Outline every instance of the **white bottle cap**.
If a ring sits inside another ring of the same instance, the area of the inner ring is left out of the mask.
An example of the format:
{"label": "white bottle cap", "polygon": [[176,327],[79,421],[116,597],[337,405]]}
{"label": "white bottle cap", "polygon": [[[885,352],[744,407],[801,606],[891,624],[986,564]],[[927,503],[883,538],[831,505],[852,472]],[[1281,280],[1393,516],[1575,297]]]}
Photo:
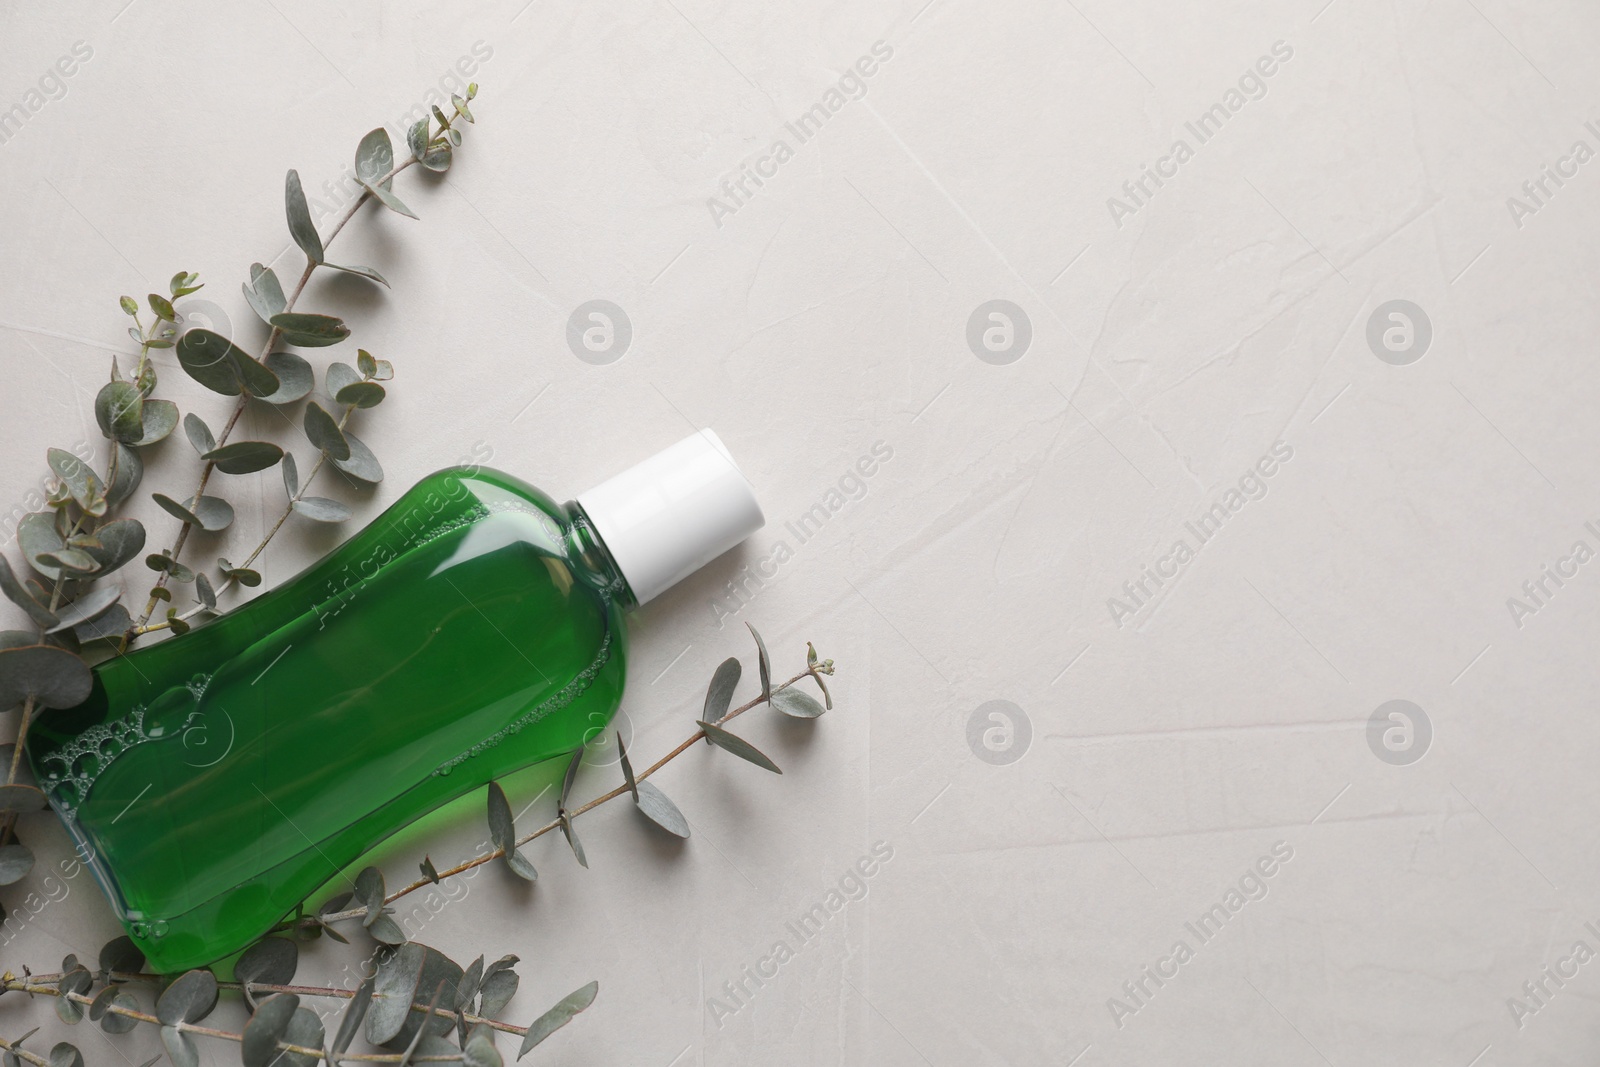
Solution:
{"label": "white bottle cap", "polygon": [[707,428],[654,455],[577,497],[640,605],[731,548],[764,525],[764,517],[752,487],[716,434]]}

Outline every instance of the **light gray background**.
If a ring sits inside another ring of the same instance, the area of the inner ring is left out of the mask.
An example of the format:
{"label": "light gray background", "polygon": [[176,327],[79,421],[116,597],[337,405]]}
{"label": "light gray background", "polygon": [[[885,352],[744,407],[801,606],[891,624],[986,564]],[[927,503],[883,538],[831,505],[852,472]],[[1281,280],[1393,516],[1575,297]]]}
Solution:
{"label": "light gray background", "polygon": [[[1589,562],[1519,627],[1506,602],[1597,525],[1594,242],[1600,161],[1590,161],[1521,219],[1507,205],[1600,119],[1594,9],[1524,0],[984,3],[962,0],[779,6],[694,0],[338,5],[288,0],[230,5],[116,0],[79,13],[10,11],[0,37],[0,106],[10,107],[78,40],[95,54],[0,152],[0,357],[4,362],[1,503],[40,485],[45,447],[98,440],[89,405],[126,325],[115,301],[195,269],[240,336],[260,342],[237,286],[255,258],[297,270],[282,219],[283,171],[297,166],[313,196],[346,166],[362,133],[399,117],[480,41],[478,123],[445,182],[408,171],[396,185],[421,222],[366,208],[334,245],[335,259],[378,265],[394,291],[318,277],[302,307],[346,315],[360,344],[396,364],[390,402],[358,419],[389,475],[374,495],[324,483],[367,521],[416,477],[486,443],[494,463],[566,497],[702,424],[718,429],[758,485],[772,522],[744,551],[751,563],[787,540],[794,553],[736,616],[720,620],[712,602],[741,561],[725,559],[637,614],[628,711],[639,756],[653,758],[685,736],[711,669],[761,626],[786,677],[810,640],[839,663],[837,710],[808,731],[752,716],[748,733],[786,767],[782,779],[702,749],[661,775],[696,834],[674,850],[620,808],[587,819],[588,872],[548,838],[532,850],[544,876],[530,894],[490,871],[418,935],[460,959],[517,951],[526,979],[510,1014],[523,1021],[592,977],[601,999],[537,1056],[549,1064],[1581,1064],[1600,1053],[1600,963],[1589,963],[1520,1027],[1507,1001],[1597,926],[1595,613],[1600,562]],[[731,1019],[707,1005],[879,840],[894,850],[868,889]],[[1280,440],[1294,455],[1151,602],[1117,626],[1107,605]],[[893,58],[720,227],[708,202],[881,40]],[[81,878],[0,951],[5,967],[50,970],[117,932],[97,892]],[[624,307],[635,337],[619,361],[595,367],[567,349],[567,316],[592,298]],[[1021,360],[992,366],[968,350],[968,316],[994,298],[1021,306],[1034,336]],[[275,471],[226,483],[241,518],[191,558],[248,550],[282,503]],[[1368,717],[1392,698],[1422,707],[1434,733],[1422,760],[1396,766],[1368,747]],[[1391,366],[1367,345],[1368,318],[1395,298],[1423,308],[1434,336],[1420,361]],[[996,766],[968,745],[969,719],[988,700],[1013,701],[1032,726],[1022,759]],[[391,881],[469,854],[479,835],[475,805],[462,822],[386,853]],[[1208,945],[1185,930],[1279,842],[1294,854]],[[786,529],[880,440],[894,456],[803,546]],[[1208,144],[1185,130],[1279,40],[1294,52]],[[1106,203],[1181,136],[1196,153],[1119,227]],[[1134,1014],[1117,1019],[1107,1002],[1184,939],[1195,955]],[[287,578],[339,536],[296,527],[264,559],[269,583]],[[162,447],[145,488],[187,493],[199,461],[177,437]],[[161,359],[163,394],[219,423],[226,406]],[[0,1028],[64,1030],[41,1006],[5,997]],[[293,424],[262,408],[245,429],[311,455]],[[22,829],[48,862],[67,855],[60,830],[35,816]],[[353,952],[320,945],[301,972],[334,980]],[[84,1026],[74,1036],[94,1062],[122,1060]],[[147,1031],[118,1043],[133,1063],[157,1046]],[[155,541],[175,532],[144,496]]]}

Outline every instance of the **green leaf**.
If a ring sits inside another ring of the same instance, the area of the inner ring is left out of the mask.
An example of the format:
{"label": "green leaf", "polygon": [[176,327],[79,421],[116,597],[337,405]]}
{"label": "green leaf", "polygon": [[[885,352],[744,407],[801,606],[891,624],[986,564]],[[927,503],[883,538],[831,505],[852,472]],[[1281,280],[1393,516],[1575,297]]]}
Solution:
{"label": "green leaf", "polygon": [[351,455],[351,449],[337,422],[319,404],[312,402],[307,405],[304,420],[304,429],[309,440],[317,449],[328,453],[333,460],[348,460]]}
{"label": "green leaf", "polygon": [[8,560],[4,555],[0,555],[0,593],[24,610],[36,625],[47,628],[56,625],[57,617],[44,605],[35,600],[16,577]]}
{"label": "green leaf", "polygon": [[566,773],[559,808],[559,823],[564,836],[581,866],[588,868],[585,852],[582,846],[571,817],[567,809],[567,804],[578,767],[582,759],[583,751],[580,747],[575,753]]}
{"label": "green leaf", "polygon": [[144,469],[142,458],[134,448],[117,441],[114,446],[117,451],[112,483],[108,488],[106,495],[108,507],[114,507],[131,497],[141,483]]}
{"label": "green leaf", "polygon": [[352,433],[345,431],[344,436],[350,449],[350,457],[345,460],[333,460],[336,467],[358,481],[371,485],[375,485],[383,480],[383,471],[377,459],[368,446]]}
{"label": "green leaf", "polygon": [[558,809],[564,812],[567,808],[572,788],[575,782],[576,775],[584,754],[582,748],[575,750],[566,770],[558,804]]}
{"label": "green leaf", "polygon": [[[166,553],[162,552],[148,555],[145,560],[147,567],[155,571],[168,573],[174,580],[184,583],[192,582],[194,578],[193,572],[187,567],[179,563]],[[152,595],[157,595],[153,588]],[[170,592],[166,597],[170,599]]]}
{"label": "green leaf", "polygon": [[353,275],[363,277],[381,284],[386,287],[390,287],[390,283],[375,269],[371,267],[355,265],[348,266],[336,264],[329,262],[324,262],[321,266]]}
{"label": "green leaf", "polygon": [[124,934],[116,937],[106,943],[100,950],[98,961],[101,971],[128,974],[140,973],[145,964],[145,956],[129,936]]}
{"label": "green leaf", "polygon": [[298,966],[298,945],[293,940],[277,937],[266,937],[254,944],[241,955],[234,967],[235,980],[244,983],[254,983],[270,985],[286,985],[292,982]]}
{"label": "green leaf", "polygon": [[350,331],[340,319],[327,315],[288,312],[274,315],[269,323],[280,330],[285,341],[303,347],[325,347],[339,343],[349,336]]}
{"label": "green leaf", "polygon": [[88,547],[84,549],[97,563],[96,573],[102,576],[113,572],[135,559],[146,545],[146,530],[139,521],[132,519],[118,519],[101,526],[95,531],[95,537],[100,543],[99,547]]}
{"label": "green leaf", "polygon": [[212,432],[203,419],[191,412],[184,417],[184,426],[186,435],[191,445],[198,454],[203,455],[216,449],[216,442]]}
{"label": "green leaf", "polygon": [[350,518],[353,512],[345,505],[332,499],[319,497],[303,497],[293,502],[293,510],[316,522],[327,523],[340,523]]}
{"label": "green leaf", "polygon": [[224,557],[219,557],[218,562],[219,571],[227,578],[231,579],[241,585],[251,588],[259,587],[262,580],[260,574],[252,569],[241,567],[235,567]]}
{"label": "green leaf", "polygon": [[259,397],[264,401],[279,406],[297,401],[308,395],[314,386],[314,373],[310,365],[304,358],[293,352],[279,351],[268,355],[264,365],[279,379],[280,385],[276,392]]}
{"label": "green leaf", "polygon": [[117,604],[97,619],[74,628],[73,634],[80,643],[119,637],[133,626],[131,616],[124,606]]}
{"label": "green leaf", "polygon": [[821,716],[825,710],[821,704],[809,695],[791,687],[772,694],[771,705],[779,711],[792,717],[809,719]]}
{"label": "green leaf", "polygon": [[[291,1019],[284,1039],[286,1043],[304,1048],[322,1049],[324,1041],[324,1029],[320,1018],[316,1012],[305,1006],[296,1011]],[[276,1067],[316,1067],[321,1058],[302,1053],[285,1051],[276,1062]]]}
{"label": "green leaf", "polygon": [[120,297],[119,304],[124,313],[130,316],[136,316],[139,309],[136,301],[129,296],[124,295]]}
{"label": "green leaf", "polygon": [[428,150],[423,156],[420,161],[425,168],[431,171],[441,173],[448,170],[453,160],[453,150],[449,142],[442,139],[431,144]]}
{"label": "green leaf", "polygon": [[195,582],[197,599],[205,609],[215,612],[218,606],[215,590],[206,574],[202,572],[196,572]]}
{"label": "green leaf", "polygon": [[758,650],[758,660],[761,683],[761,698],[770,701],[771,695],[770,661],[764,641],[759,633],[749,622],[745,623],[756,643]]}
{"label": "green leaf", "polygon": [[570,994],[530,1025],[517,1054],[519,1059],[592,1004],[598,994],[598,982],[592,982]]}
{"label": "green leaf", "polygon": [[52,580],[59,577],[60,569],[45,562],[42,557],[64,548],[64,542],[55,527],[55,512],[34,512],[25,515],[18,525],[18,542],[26,560],[43,576]]}
{"label": "green leaf", "polygon": [[463,1067],[503,1067],[503,1061],[496,1047],[492,1035],[494,1030],[486,1024],[481,1023],[473,1028],[463,1048]]}
{"label": "green leaf", "polygon": [[171,401],[156,399],[145,399],[142,403],[142,436],[132,443],[140,447],[152,445],[166,438],[175,428],[179,419],[178,407]]}
{"label": "green leaf", "polygon": [[703,719],[714,722],[724,718],[729,708],[732,697],[742,673],[742,665],[737,658],[730,657],[722,662],[715,671],[705,698]]}
{"label": "green leaf", "polygon": [[226,501],[220,498],[211,496],[203,496],[196,499],[192,499],[186,502],[187,509],[198,518],[201,529],[207,532],[221,532],[233,523],[235,515],[233,507]]}
{"label": "green leaf", "polygon": [[186,524],[197,526],[201,525],[200,519],[180,504],[163,494],[157,493],[151,495],[159,507]]}
{"label": "green leaf", "polygon": [[173,1026],[161,1026],[160,1031],[161,1039],[173,1067],[199,1067],[199,1053],[193,1041],[187,1034]]}
{"label": "green leaf", "polygon": [[361,983],[342,1016],[340,1025],[330,1049],[336,1061],[350,1046],[359,1032],[363,1020],[372,1002],[375,979],[370,977]]}
{"label": "green leaf", "polygon": [[450,142],[455,146],[459,147],[462,142],[462,135],[457,128],[452,127],[448,132]]}
{"label": "green leaf", "polygon": [[401,201],[398,197],[385,187],[366,184],[367,190],[381,203],[389,209],[410,218],[415,219],[419,217]]}
{"label": "green leaf", "polygon": [[498,1018],[515,994],[519,984],[519,978],[513,969],[519,958],[508,954],[486,968],[481,990],[481,999],[477,1015],[488,1018]]}
{"label": "green leaf", "polygon": [[110,439],[127,443],[137,442],[143,434],[142,410],[143,398],[135,384],[113,380],[100,388],[94,403],[95,416],[103,435]]}
{"label": "green leaf", "polygon": [[0,845],[0,886],[12,885],[24,877],[33,869],[35,859],[31,850],[19,843]]}
{"label": "green leaf", "polygon": [[241,285],[245,297],[252,308],[262,321],[269,324],[272,317],[285,311],[287,302],[280,283],[274,271],[258,263],[251,265],[251,281]]}
{"label": "green leaf", "polygon": [[286,452],[283,458],[281,468],[286,493],[289,499],[293,500],[299,492],[300,486],[297,464],[292,454]]}
{"label": "green leaf", "polygon": [[372,937],[381,944],[394,946],[406,943],[408,939],[400,925],[388,914],[380,913],[368,929]]}
{"label": "green leaf", "polygon": [[672,801],[650,781],[637,782],[638,794],[636,800],[637,808],[654,823],[675,836],[686,839],[690,837],[690,829],[686,819]]}
{"label": "green leaf", "polygon": [[516,836],[510,807],[502,788],[497,782],[490,782],[488,789],[487,808],[491,842],[504,853],[507,866],[519,877],[531,882],[537,879],[536,869],[518,850],[515,843]]}
{"label": "green leaf", "polygon": [[355,369],[345,363],[336,361],[329,364],[325,373],[325,380],[327,391],[330,396],[335,396],[339,391],[347,386],[362,381],[361,375]]}
{"label": "green leaf", "polygon": [[339,404],[352,405],[361,408],[369,408],[377,406],[386,396],[386,389],[376,382],[360,381],[345,386],[336,393],[334,398]]}
{"label": "green leaf", "polygon": [[625,778],[625,783],[637,804],[639,794],[636,780],[633,769],[627,755],[620,730],[618,730],[616,737],[620,761]]}
{"label": "green leaf", "polygon": [[389,175],[389,180],[382,183],[386,186],[393,180],[389,174],[394,164],[392,143],[386,129],[379,126],[364,136],[358,146],[355,157],[355,171],[357,179],[363,184],[375,184]]}
{"label": "green leaf", "polygon": [[0,785],[0,812],[30,813],[44,810],[48,805],[48,800],[43,792],[34,786],[14,784],[12,785]]}
{"label": "green leaf", "polygon": [[425,946],[411,942],[379,962],[375,982],[375,996],[365,1018],[365,1037],[373,1045],[384,1045],[394,1040],[405,1028],[417,990],[426,956]]}
{"label": "green leaf", "polygon": [[238,369],[240,360],[249,358],[226,338],[208,329],[194,328],[185,332],[178,340],[175,352],[181,366],[189,376],[205,387],[222,395],[238,396],[243,388],[243,381]]}
{"label": "green leaf", "polygon": [[181,271],[173,276],[169,283],[169,291],[174,299],[193,293],[204,287],[203,284],[199,285],[194,284],[198,277],[198,273],[188,273]]}
{"label": "green leaf", "polygon": [[58,1042],[52,1049],[49,1056],[49,1067],[84,1067],[84,1059],[79,1049],[67,1042]]}
{"label": "green leaf", "polygon": [[58,613],[58,621],[46,631],[52,633],[65,629],[73,628],[98,618],[112,607],[121,598],[122,590],[117,586],[108,584],[95,587],[69,604],[65,605]]}
{"label": "green leaf", "polygon": [[86,700],[92,688],[93,676],[83,661],[73,654],[55,646],[43,644],[0,649],[0,709],[23,704],[28,697],[33,696],[36,707],[53,708],[71,708]]}
{"label": "green leaf", "polygon": [[283,1040],[299,1007],[299,997],[292,993],[278,993],[261,1001],[242,1031],[240,1053],[244,1067],[274,1067],[280,1058],[279,1042]]}
{"label": "green leaf", "polygon": [[428,118],[424,116],[407,129],[407,145],[413,157],[420,161],[426,152],[430,123]]}
{"label": "green leaf", "polygon": [[767,757],[747,741],[714,724],[702,721],[697,724],[705,731],[708,741],[717,746],[756,765],[775,773],[782,774],[781,769]]}
{"label": "green leaf", "polygon": [[155,293],[150,293],[147,298],[148,303],[152,311],[160,320],[175,323],[178,317],[169,300]]}
{"label": "green leaf", "polygon": [[75,572],[70,577],[89,573],[97,569],[97,565],[93,557],[85,550],[69,547],[40,555],[40,562],[55,568],[59,571]]}
{"label": "green leaf", "polygon": [[248,441],[229,444],[203,454],[202,458],[215,464],[223,473],[234,475],[246,474],[270,468],[280,462],[284,454],[281,447],[270,442]]}
{"label": "green leaf", "polygon": [[[108,1011],[100,1019],[101,1029],[110,1034],[121,1034],[130,1032],[138,1026],[139,1021],[135,1018],[116,1012]],[[138,1000],[118,987],[106,987],[116,989],[109,1006],[132,1011],[139,1011],[141,1006]]]}
{"label": "green leaf", "polygon": [[289,230],[296,243],[313,263],[321,263],[324,257],[322,242],[311,219],[306,200],[297,171],[291,168],[286,174],[286,211]]}
{"label": "green leaf", "polygon": [[155,1014],[162,1024],[173,1027],[181,1023],[196,1023],[206,1017],[216,1005],[218,996],[218,982],[209,970],[195,969],[187,972],[169,985],[157,1000]]}
{"label": "green leaf", "polygon": [[366,913],[363,917],[363,925],[369,928],[382,912],[386,895],[385,883],[381,870],[373,866],[368,866],[359,873],[355,881],[354,903],[367,909]]}
{"label": "green leaf", "polygon": [[105,514],[106,504],[104,488],[98,477],[88,465],[70,452],[57,448],[50,448],[47,453],[48,464],[70,493],[74,501],[87,513],[97,516]]}
{"label": "green leaf", "polygon": [[426,855],[424,859],[419,865],[422,875],[433,884],[437,885],[441,883],[439,874],[430,857]]}

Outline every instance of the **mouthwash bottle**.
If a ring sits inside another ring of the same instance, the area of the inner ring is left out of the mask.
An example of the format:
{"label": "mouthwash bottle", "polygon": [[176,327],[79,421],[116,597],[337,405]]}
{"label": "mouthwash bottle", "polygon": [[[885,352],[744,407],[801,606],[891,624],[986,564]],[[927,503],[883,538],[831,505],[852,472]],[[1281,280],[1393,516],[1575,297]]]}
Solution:
{"label": "mouthwash bottle", "polygon": [[85,703],[41,718],[26,744],[36,776],[127,930],[155,971],[174,972],[218,960],[248,945],[364,852],[419,817],[506,774],[576,750],[609,722],[624,694],[627,641],[622,616],[739,542],[764,524],[753,490],[715,434],[705,429],[564,504],[512,475],[482,468],[450,467],[422,479],[365,529],[291,580],[202,628],[100,664]]}

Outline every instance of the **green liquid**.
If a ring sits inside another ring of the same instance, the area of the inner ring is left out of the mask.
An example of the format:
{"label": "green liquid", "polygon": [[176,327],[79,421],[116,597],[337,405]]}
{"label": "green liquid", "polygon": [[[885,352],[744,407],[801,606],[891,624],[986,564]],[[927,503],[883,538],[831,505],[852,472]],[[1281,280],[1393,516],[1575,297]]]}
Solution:
{"label": "green liquid", "polygon": [[453,467],[420,481],[369,527],[287,583],[199,629],[97,666],[94,692],[82,706],[45,715],[29,735],[28,750],[35,772],[128,930],[155,970],[167,973],[215,961],[243,948],[374,845],[435,808],[523,767],[571,752],[605,727],[622,699],[626,642],[622,616],[633,597],[581,511],[501,472]]}

